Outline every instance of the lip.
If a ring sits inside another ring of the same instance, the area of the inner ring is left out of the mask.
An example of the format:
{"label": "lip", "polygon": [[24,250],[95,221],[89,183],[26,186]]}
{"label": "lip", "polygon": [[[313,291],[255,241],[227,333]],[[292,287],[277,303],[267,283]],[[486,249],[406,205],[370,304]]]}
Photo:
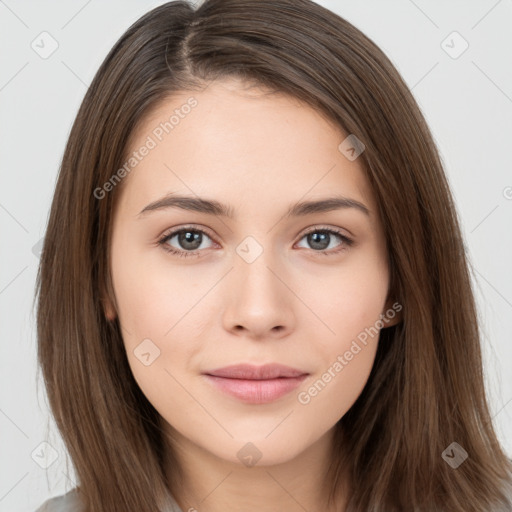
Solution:
{"label": "lip", "polygon": [[258,380],[275,379],[281,377],[291,378],[306,375],[307,372],[281,364],[271,363],[259,366],[248,364],[238,364],[204,372],[205,374],[220,377],[236,379]]}
{"label": "lip", "polygon": [[303,371],[287,366],[279,364],[268,364],[261,366],[256,366],[248,364],[240,364],[204,372],[206,379],[218,389],[246,403],[257,404],[270,403],[287,394],[300,385],[309,374]]}

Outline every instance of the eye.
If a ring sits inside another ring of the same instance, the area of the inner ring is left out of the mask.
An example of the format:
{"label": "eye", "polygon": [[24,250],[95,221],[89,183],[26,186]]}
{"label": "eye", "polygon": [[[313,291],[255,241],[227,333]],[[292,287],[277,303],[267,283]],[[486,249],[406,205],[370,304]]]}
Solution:
{"label": "eye", "polygon": [[[203,243],[206,238],[211,240],[211,238],[204,230],[193,227],[184,227],[164,235],[158,242],[164,250],[172,254],[182,257],[200,256],[201,250],[210,247],[204,247]],[[325,255],[334,255],[346,250],[353,245],[353,240],[348,237],[339,231],[331,228],[323,228],[315,227],[302,236],[301,240],[305,239],[310,245],[314,252]],[[336,238],[341,241],[333,251],[331,246],[332,238]],[[178,247],[172,244],[173,238]]]}
{"label": "eye", "polygon": [[[211,239],[207,233],[201,229],[189,227],[190,228],[183,228],[164,235],[158,242],[166,251],[181,257],[199,256],[199,249],[204,249],[203,243],[204,241],[204,237]],[[177,248],[170,243],[174,238],[179,247]]]}
{"label": "eye", "polygon": [[[353,240],[346,236],[340,231],[330,228],[324,228],[314,227],[304,235],[301,240],[306,239],[307,243],[313,248],[315,252],[325,255],[330,255],[337,254],[348,249],[349,247],[353,245]],[[342,242],[333,250],[327,250],[332,248],[331,243],[335,237]]]}

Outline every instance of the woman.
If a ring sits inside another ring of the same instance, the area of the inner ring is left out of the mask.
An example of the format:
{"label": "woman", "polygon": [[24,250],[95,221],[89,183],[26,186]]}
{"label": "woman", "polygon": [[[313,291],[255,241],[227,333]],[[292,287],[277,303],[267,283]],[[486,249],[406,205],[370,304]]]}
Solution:
{"label": "woman", "polygon": [[38,279],[38,353],[53,414],[76,469],[79,488],[42,506],[39,510],[125,511],[190,510],[469,511],[512,511],[511,466],[496,437],[486,401],[475,304],[456,211],[435,144],[417,104],[395,68],[377,46],[347,21],[308,0],[206,0],[196,11],[186,2],[169,2],[144,15],[118,41],[101,66],[84,99],[67,144],[51,210]]}

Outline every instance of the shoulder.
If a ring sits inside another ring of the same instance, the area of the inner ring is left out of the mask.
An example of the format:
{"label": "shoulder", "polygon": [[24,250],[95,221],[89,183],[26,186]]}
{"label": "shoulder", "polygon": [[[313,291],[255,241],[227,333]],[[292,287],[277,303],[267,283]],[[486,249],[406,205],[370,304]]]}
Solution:
{"label": "shoulder", "polygon": [[44,502],[35,512],[81,512],[83,509],[83,505],[78,495],[76,488],[75,488],[65,494],[51,498]]}
{"label": "shoulder", "polygon": [[[75,488],[65,494],[51,498],[44,502],[35,512],[83,512],[84,506],[80,499],[76,488]],[[165,512],[182,512],[182,510],[170,493],[168,496],[168,504]]]}

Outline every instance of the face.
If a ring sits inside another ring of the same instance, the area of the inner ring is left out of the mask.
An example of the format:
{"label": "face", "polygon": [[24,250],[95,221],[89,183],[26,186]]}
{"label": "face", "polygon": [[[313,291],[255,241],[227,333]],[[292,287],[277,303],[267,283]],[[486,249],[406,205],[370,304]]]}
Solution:
{"label": "face", "polygon": [[[211,83],[204,91],[177,94],[154,110],[131,137],[129,152],[136,164],[123,179],[113,221],[110,264],[117,308],[107,302],[106,315],[119,317],[128,359],[137,384],[166,422],[166,428],[193,445],[224,460],[243,465],[248,456],[261,457],[259,464],[275,464],[289,461],[328,434],[355,401],[367,381],[377,349],[378,335],[369,334],[382,327],[381,317],[392,305],[387,299],[389,280],[385,241],[372,194],[360,162],[338,148],[348,135],[313,109],[290,97],[244,86],[232,79]],[[210,375],[220,368],[243,364],[256,366],[256,374]],[[257,373],[259,366],[276,363],[298,370],[296,378],[289,377],[278,367],[275,374]],[[301,203],[346,198],[340,205],[300,207]]]}

